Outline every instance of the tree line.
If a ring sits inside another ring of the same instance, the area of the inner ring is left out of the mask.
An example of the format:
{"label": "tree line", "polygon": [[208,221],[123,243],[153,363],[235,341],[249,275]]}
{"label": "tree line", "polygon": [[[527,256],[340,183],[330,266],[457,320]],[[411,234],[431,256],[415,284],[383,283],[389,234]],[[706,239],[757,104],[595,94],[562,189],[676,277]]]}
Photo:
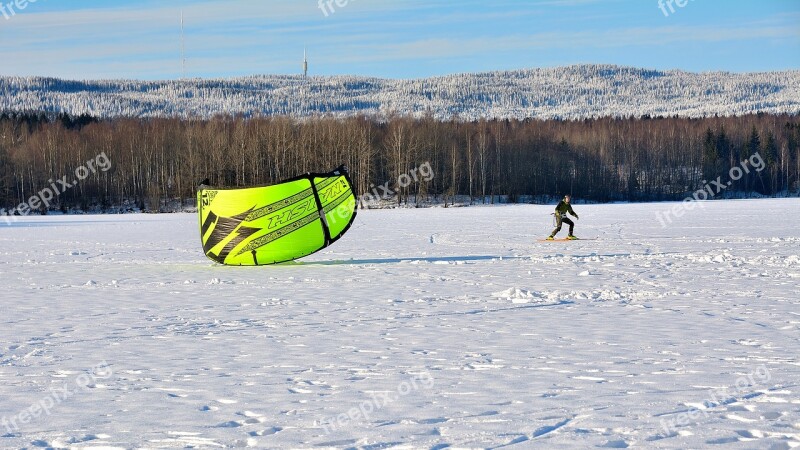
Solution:
{"label": "tree line", "polygon": [[[126,208],[156,211],[193,203],[198,182],[207,178],[213,185],[229,187],[270,184],[299,174],[331,170],[343,163],[348,166],[360,196],[388,183],[398,204],[430,201],[451,204],[456,197],[482,203],[546,200],[569,193],[579,199],[598,202],[679,200],[725,174],[756,153],[764,160],[763,170],[748,172],[727,193],[770,196],[800,192],[800,116],[764,114],[696,119],[672,117],[607,118],[572,121],[550,120],[497,120],[467,121],[401,117],[377,120],[366,117],[340,119],[321,117],[299,120],[286,117],[216,117],[212,119],[125,118],[101,120],[88,116],[51,116],[41,113],[0,113],[0,207],[10,211],[101,154],[111,162],[110,170],[95,170],[37,210]],[[396,182],[405,174],[427,162],[434,176],[409,184]]]}

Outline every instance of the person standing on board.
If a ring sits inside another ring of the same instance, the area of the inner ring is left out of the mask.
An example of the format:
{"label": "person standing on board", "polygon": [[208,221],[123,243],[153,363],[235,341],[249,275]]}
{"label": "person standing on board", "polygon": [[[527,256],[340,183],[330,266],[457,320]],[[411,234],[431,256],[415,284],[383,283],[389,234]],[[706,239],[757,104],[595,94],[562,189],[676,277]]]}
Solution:
{"label": "person standing on board", "polygon": [[566,216],[569,213],[577,219],[579,219],[578,215],[574,212],[570,203],[571,199],[571,195],[566,195],[558,204],[555,209],[556,227],[547,239],[548,240],[553,240],[556,235],[562,229],[562,222],[569,225],[569,234],[567,239],[572,240],[579,239],[573,235],[574,227],[574,222]]}

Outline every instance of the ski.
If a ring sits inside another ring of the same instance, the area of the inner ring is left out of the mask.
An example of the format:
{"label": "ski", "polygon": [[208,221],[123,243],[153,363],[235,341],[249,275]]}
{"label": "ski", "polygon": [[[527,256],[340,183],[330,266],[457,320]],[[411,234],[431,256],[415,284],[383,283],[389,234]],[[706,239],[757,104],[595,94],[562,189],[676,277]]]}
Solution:
{"label": "ski", "polygon": [[559,239],[554,239],[550,240],[546,239],[541,239],[537,241],[539,242],[569,242],[574,241],[599,240],[596,238],[577,238],[573,239],[563,238],[557,238]]}

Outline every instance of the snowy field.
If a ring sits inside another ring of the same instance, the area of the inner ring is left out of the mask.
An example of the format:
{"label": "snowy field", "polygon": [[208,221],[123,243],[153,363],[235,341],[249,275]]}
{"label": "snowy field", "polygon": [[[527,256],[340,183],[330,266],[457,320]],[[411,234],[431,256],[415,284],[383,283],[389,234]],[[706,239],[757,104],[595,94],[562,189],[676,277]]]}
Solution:
{"label": "snowy field", "polygon": [[789,449],[800,445],[800,200],[712,201],[663,227],[655,217],[673,204],[578,205],[577,236],[599,240],[538,243],[552,229],[549,205],[360,212],[352,230],[336,246],[297,263],[257,269],[216,266],[202,255],[195,215],[26,217],[8,226],[0,221],[0,448],[358,448],[362,449],[527,448],[680,448]]}

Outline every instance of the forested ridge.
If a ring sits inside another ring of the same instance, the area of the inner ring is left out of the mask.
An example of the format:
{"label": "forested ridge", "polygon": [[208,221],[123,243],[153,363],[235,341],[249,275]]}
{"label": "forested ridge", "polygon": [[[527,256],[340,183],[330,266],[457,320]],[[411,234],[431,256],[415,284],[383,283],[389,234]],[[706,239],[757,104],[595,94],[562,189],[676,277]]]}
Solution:
{"label": "forested ridge", "polygon": [[467,121],[486,119],[546,119],[577,120],[606,117],[679,116],[683,117],[738,116],[761,112],[773,114],[797,114],[800,110],[800,71],[749,73],[666,71],[610,65],[587,64],[563,67],[457,74],[438,77],[404,80],[349,76],[260,75],[228,79],[196,79],[153,81],[131,80],[67,80],[37,77],[0,77],[0,111],[39,111],[77,115],[88,114],[99,118],[135,117],[139,118],[170,117],[209,119],[219,115],[312,117],[322,115],[340,118],[366,116],[385,119],[393,115],[421,118],[429,115],[439,120],[449,120],[454,114]]}
{"label": "forested ridge", "polygon": [[[109,170],[96,170],[49,202],[49,210],[139,208],[156,212],[180,201],[185,205],[193,204],[197,183],[206,178],[218,186],[243,186],[267,184],[308,172],[330,170],[343,163],[349,166],[360,195],[387,183],[398,195],[392,199],[398,203],[433,202],[448,203],[457,195],[478,203],[552,198],[567,193],[587,202],[680,200],[718,177],[727,180],[729,170],[757,153],[764,162],[763,171],[751,170],[724,192],[748,195],[795,195],[800,188],[800,116],[760,114],[737,117],[685,118],[607,118],[570,121],[552,120],[517,120],[443,121],[433,118],[391,117],[385,121],[363,117],[298,119],[286,117],[220,117],[194,120],[151,118],[101,120],[88,116],[0,113],[0,208],[11,210],[102,154],[110,163]],[[427,162],[434,176],[403,187],[396,182],[400,177]]]}

